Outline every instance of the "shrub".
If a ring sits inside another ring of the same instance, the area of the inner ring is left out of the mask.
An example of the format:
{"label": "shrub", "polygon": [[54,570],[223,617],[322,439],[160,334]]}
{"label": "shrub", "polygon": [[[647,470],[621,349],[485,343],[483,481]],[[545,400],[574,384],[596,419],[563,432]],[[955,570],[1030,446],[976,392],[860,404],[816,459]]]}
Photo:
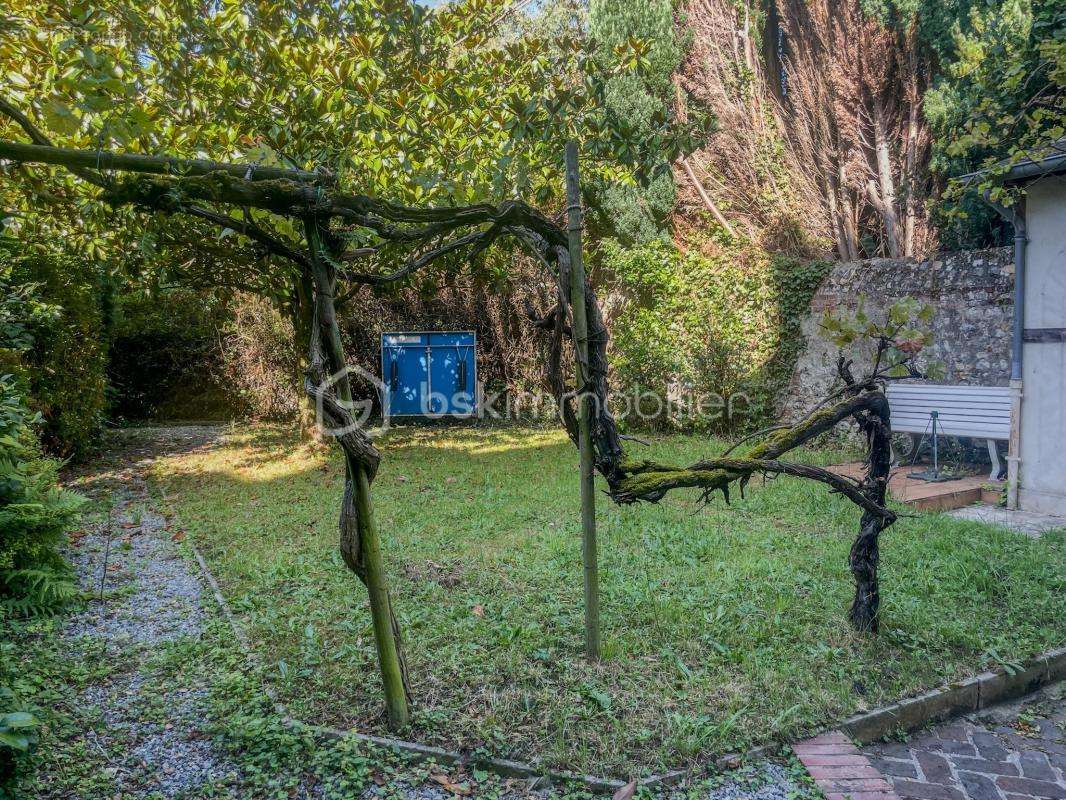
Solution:
{"label": "shrub", "polygon": [[243,412],[257,419],[288,420],[296,417],[304,401],[300,371],[300,362],[291,321],[282,315],[270,301],[259,296],[242,293],[236,296],[230,306],[232,317],[225,326],[221,340],[221,364],[227,381],[230,400]]}
{"label": "shrub", "polygon": [[[14,777],[17,757],[30,750],[37,740],[36,730],[40,721],[29,712],[22,711],[0,712],[0,792]],[[9,701],[5,687],[0,686],[0,708],[4,708]]]}
{"label": "shrub", "polygon": [[59,309],[59,317],[33,325],[33,346],[26,354],[32,404],[42,415],[41,435],[46,449],[65,458],[80,460],[90,453],[98,440],[107,404],[107,337],[103,322],[101,281],[99,271],[88,261],[68,255],[32,255],[16,260],[15,278],[38,286],[43,300]]}
{"label": "shrub", "polygon": [[70,569],[59,552],[65,531],[74,523],[83,500],[79,495],[60,489],[57,485],[59,462],[43,456],[30,426],[32,420],[13,376],[0,376],[0,609],[5,615],[28,616],[48,613],[74,598],[78,594]]}
{"label": "shrub", "polygon": [[212,291],[143,289],[126,293],[117,300],[107,375],[112,393],[111,411],[114,417],[129,419],[224,419],[234,416],[220,368],[219,336],[227,317],[224,293]]}
{"label": "shrub", "polygon": [[[41,414],[30,412],[25,390],[27,381],[10,373],[0,375],[0,615],[26,616],[50,611],[73,597],[76,592],[69,568],[57,551],[65,530],[75,520],[81,497],[57,488],[58,461],[44,457],[32,426],[41,421]],[[12,282],[9,271],[0,271],[0,350],[4,363],[25,369],[23,359],[34,345],[33,331],[55,320],[59,312],[57,308],[41,301],[36,292],[38,286]]]}
{"label": "shrub", "polygon": [[[32,339],[32,346],[21,348],[17,360],[8,359],[8,368],[22,378],[29,390],[30,406],[41,413],[41,438],[46,448],[59,456],[80,459],[92,449],[101,429],[106,405],[105,374],[107,349],[102,299],[103,293],[100,272],[91,262],[68,254],[32,252],[20,254],[11,242],[0,246],[0,278],[9,297],[32,293],[32,301],[50,310],[45,315],[26,308],[12,316],[23,316],[22,335]],[[22,296],[21,303],[29,302],[31,298]]]}
{"label": "shrub", "polygon": [[12,278],[11,261],[0,261],[0,797],[7,797],[21,763],[36,744],[41,721],[27,709],[17,690],[19,679],[16,645],[6,638],[15,618],[47,614],[78,595],[72,572],[58,551],[65,531],[75,521],[82,498],[57,486],[58,461],[44,457],[32,426],[42,421],[42,415],[29,409],[25,389],[33,373],[25,360],[34,343],[34,332],[59,322],[60,307],[41,301],[39,284],[17,283]]}
{"label": "shrub", "polygon": [[[776,415],[778,397],[786,386],[803,343],[800,324],[808,312],[810,300],[829,265],[770,254],[751,245],[734,247],[711,257],[693,250],[683,254],[671,243],[656,241],[628,249],[607,241],[596,254],[604,295],[611,310],[613,387],[632,401],[645,391],[670,400],[659,415],[646,416],[652,403],[642,403],[645,415],[637,419],[646,426],[741,430],[757,427]],[[694,405],[701,400],[705,403],[701,410]]]}

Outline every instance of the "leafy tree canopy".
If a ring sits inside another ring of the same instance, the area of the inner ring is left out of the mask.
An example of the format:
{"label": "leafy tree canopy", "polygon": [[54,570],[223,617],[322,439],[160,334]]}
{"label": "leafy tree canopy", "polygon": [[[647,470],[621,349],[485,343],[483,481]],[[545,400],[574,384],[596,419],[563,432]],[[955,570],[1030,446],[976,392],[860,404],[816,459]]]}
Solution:
{"label": "leafy tree canopy", "polygon": [[[645,152],[674,152],[685,146],[686,132],[662,126],[637,129],[615,123],[602,112],[603,87],[613,72],[646,70],[655,51],[638,39],[611,42],[612,63],[594,60],[586,42],[502,35],[507,0],[467,0],[431,10],[405,0],[225,0],[217,4],[182,0],[108,0],[67,4],[14,0],[0,19],[0,57],[7,99],[26,114],[55,144],[92,149],[115,149],[327,170],[335,175],[339,188],[412,204],[463,204],[518,195],[545,203],[558,192],[562,142],[573,134],[584,140],[589,171],[617,178],[630,174]],[[76,220],[89,250],[103,249],[114,225],[114,211],[86,204],[82,195],[57,191],[54,179],[43,184],[31,173],[22,176],[21,226],[38,226],[46,239],[48,222],[27,212],[32,207],[63,205],[62,226]],[[175,232],[144,229],[137,246],[146,252]],[[14,124],[0,123],[2,138],[25,138]],[[276,220],[282,235],[298,238],[299,232]]]}
{"label": "leafy tree canopy", "polygon": [[980,169],[989,170],[979,179],[953,182],[945,196],[945,211],[954,233],[945,232],[945,245],[959,247],[987,245],[981,234],[988,230],[989,211],[980,198],[986,191],[992,199],[1009,204],[1014,200],[999,182],[1008,165],[1026,158],[1045,156],[1052,145],[1066,134],[1066,7],[1058,0],[1004,0],[1000,2],[974,3],[958,1],[946,4],[927,4],[930,19],[939,21],[928,25],[930,41],[941,60],[941,77],[925,97],[925,111],[936,134],[930,168],[951,178]]}
{"label": "leafy tree canopy", "polygon": [[[684,49],[674,30],[673,8],[670,0],[593,0],[589,5],[589,31],[599,62],[609,68],[616,67],[632,42],[645,42],[647,67],[639,73],[627,72],[610,76],[605,85],[604,111],[614,129],[625,131],[636,142],[644,141],[675,125],[672,79],[684,56]],[[670,164],[672,159],[656,151],[645,150],[641,172],[644,179],[637,185],[631,181],[602,179],[597,182],[597,204],[602,214],[601,225],[611,231],[627,244],[648,242],[664,235],[663,225],[676,204],[676,189]]]}

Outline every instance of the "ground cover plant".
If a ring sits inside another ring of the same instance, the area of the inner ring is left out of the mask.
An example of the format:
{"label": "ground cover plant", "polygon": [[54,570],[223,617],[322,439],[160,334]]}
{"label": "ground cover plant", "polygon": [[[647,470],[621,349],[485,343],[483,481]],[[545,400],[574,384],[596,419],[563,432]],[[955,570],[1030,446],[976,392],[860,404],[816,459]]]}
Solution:
{"label": "ground cover plant", "polygon": [[[861,708],[877,705],[994,664],[1011,664],[1059,642],[1065,612],[1061,531],[1033,541],[1008,531],[934,515],[903,517],[890,529],[882,558],[882,633],[874,638],[851,631],[844,618],[852,590],[847,575],[855,506],[812,482],[780,477],[730,508],[698,504],[698,494],[674,493],[654,508],[647,504],[600,509],[603,661],[592,664],[583,658],[579,532],[572,446],[562,432],[533,429],[410,428],[391,431],[379,444],[385,456],[376,483],[385,563],[406,645],[415,700],[409,738],[538,761],[546,765],[613,772],[672,766],[775,738],[793,736]],[[339,566],[332,514],[344,485],[343,469],[324,452],[280,428],[235,428],[221,448],[163,460],[155,473],[179,525],[203,550],[286,702],[304,720],[379,732],[385,729],[366,595]],[[672,435],[653,441],[640,455],[680,463],[725,449],[723,443]],[[841,453],[806,450],[801,460],[818,465],[840,460]]]}

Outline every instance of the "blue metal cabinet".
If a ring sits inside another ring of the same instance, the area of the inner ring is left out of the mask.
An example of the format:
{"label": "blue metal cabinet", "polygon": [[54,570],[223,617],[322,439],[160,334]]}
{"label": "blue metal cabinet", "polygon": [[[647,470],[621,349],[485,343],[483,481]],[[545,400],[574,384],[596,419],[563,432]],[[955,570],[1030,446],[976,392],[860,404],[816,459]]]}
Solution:
{"label": "blue metal cabinet", "polygon": [[471,416],[477,413],[476,340],[474,332],[385,332],[381,339],[382,387],[382,408],[385,416]]}

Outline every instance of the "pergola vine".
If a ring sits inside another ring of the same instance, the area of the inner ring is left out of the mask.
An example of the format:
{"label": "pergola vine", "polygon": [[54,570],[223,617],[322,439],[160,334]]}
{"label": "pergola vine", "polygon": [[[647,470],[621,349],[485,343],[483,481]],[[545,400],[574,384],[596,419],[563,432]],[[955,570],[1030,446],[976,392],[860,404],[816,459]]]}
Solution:
{"label": "pergola vine", "polygon": [[[592,286],[584,285],[588,355],[578,355],[583,386],[569,384],[563,356],[573,335],[573,306],[570,293],[571,261],[567,231],[521,200],[454,208],[414,208],[338,191],[329,174],[139,155],[82,151],[54,147],[26,116],[0,99],[0,111],[23,128],[32,144],[0,141],[0,161],[57,165],[99,188],[99,199],[116,206],[127,205],[158,212],[188,215],[243,234],[272,255],[291,263],[314,294],[306,388],[343,453],[347,475],[338,523],[342,559],[367,587],[390,727],[402,728],[408,720],[411,694],[400,634],[386,580],[371,491],[382,455],[351,413],[352,393],[335,305],[338,286],[383,286],[403,280],[449,254],[460,253],[471,259],[506,237],[532,253],[557,285],[556,300],[547,310],[528,309],[530,322],[545,334],[544,377],[558,403],[562,422],[574,443],[579,442],[579,402],[591,403],[590,434],[594,467],[605,480],[609,496],[617,503],[657,502],[673,489],[698,488],[706,501],[719,491],[727,501],[734,486],[741,494],[755,475],[789,475],[821,482],[862,509],[860,529],[849,556],[856,589],[849,617],[858,631],[878,630],[878,542],[880,533],[897,519],[885,503],[890,461],[890,424],[881,371],[857,381],[851,375],[850,362],[839,363],[843,389],[798,423],[772,429],[740,453],[678,466],[628,458],[608,404],[607,332]],[[849,419],[857,422],[869,445],[866,477],[858,482],[815,466],[783,460],[785,455]],[[305,240],[299,243],[268,229],[271,215],[301,221]],[[397,258],[399,265],[388,272],[358,270],[376,254]],[[359,233],[360,247],[351,246],[352,233]]]}

